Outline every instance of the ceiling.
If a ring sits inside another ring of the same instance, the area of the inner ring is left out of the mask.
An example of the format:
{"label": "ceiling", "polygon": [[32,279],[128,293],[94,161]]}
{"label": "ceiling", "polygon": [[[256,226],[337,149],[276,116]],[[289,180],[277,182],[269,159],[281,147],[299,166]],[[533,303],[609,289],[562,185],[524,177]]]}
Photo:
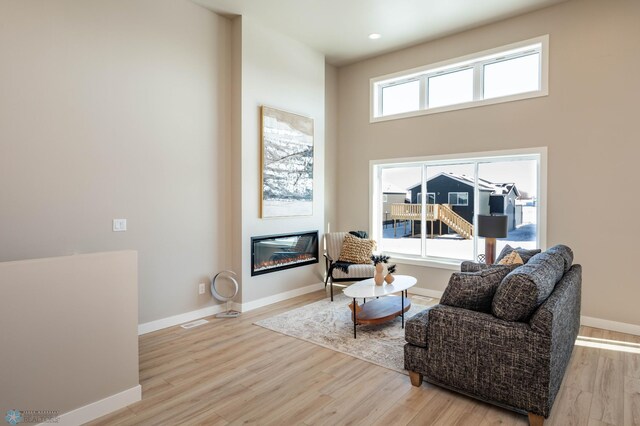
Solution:
{"label": "ceiling", "polygon": [[[223,15],[242,15],[250,17],[325,54],[328,63],[339,66],[355,62],[362,59],[444,36],[562,2],[567,0],[194,0],[195,2]],[[371,40],[367,37],[372,33],[382,34],[381,39]]]}

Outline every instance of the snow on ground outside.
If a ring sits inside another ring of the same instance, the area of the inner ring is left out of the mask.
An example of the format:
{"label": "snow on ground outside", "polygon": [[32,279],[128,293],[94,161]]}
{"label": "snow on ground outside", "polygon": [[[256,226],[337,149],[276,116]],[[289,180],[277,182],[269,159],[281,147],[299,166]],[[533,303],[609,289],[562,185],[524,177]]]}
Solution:
{"label": "snow on ground outside", "polygon": [[[443,237],[427,238],[427,255],[446,258],[458,259],[473,260],[473,240],[468,240],[457,238],[453,235],[444,235]],[[393,238],[393,224],[384,228],[382,243],[380,249],[385,252],[402,253],[416,255],[421,255],[421,241],[419,237],[401,237],[404,227],[400,223],[397,227],[397,234],[399,238]],[[536,224],[531,224],[522,225],[514,230],[510,231],[507,238],[497,240],[497,253],[499,253],[506,244],[516,247],[520,247],[530,249],[536,248],[536,243],[535,239],[536,231]],[[478,238],[478,254],[484,254],[484,238]],[[407,225],[408,233],[411,227]]]}
{"label": "snow on ground outside", "polygon": [[[454,259],[473,260],[473,240],[443,238],[427,239],[427,255],[436,257],[440,257]],[[403,253],[405,254],[420,255],[420,238],[403,238],[401,239],[383,239],[381,246],[383,252]],[[533,249],[536,245],[535,241],[510,241],[507,239],[501,239],[497,241],[497,253],[499,253],[506,244],[516,247],[520,247],[529,249]],[[484,254],[484,238],[478,238],[478,254]]]}

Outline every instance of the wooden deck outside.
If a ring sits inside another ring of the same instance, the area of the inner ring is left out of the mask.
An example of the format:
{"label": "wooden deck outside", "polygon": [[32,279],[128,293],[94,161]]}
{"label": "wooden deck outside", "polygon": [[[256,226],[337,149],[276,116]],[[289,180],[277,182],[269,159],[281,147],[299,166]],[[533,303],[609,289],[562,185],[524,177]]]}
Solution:
{"label": "wooden deck outside", "polygon": [[[473,225],[452,210],[451,205],[445,204],[426,204],[425,220],[431,222],[440,221],[440,235],[442,235],[442,223],[455,231],[466,239],[472,238],[473,234]],[[411,235],[414,235],[414,221],[422,221],[422,204],[417,204],[395,203],[391,205],[391,218],[394,223],[394,238],[396,235],[397,221],[411,221]],[[434,227],[432,222],[431,227],[432,232],[429,236],[434,237],[433,231]]]}

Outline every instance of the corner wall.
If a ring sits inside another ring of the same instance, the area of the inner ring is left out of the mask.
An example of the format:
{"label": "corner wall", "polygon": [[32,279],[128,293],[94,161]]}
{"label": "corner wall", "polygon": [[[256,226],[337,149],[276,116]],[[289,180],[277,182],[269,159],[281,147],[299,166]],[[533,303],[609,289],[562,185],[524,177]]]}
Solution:
{"label": "corner wall", "polygon": [[[241,212],[236,213],[242,216],[241,249],[241,260],[235,259],[234,264],[240,263],[242,286],[242,304],[305,287],[322,281],[323,263],[305,266],[254,277],[250,275],[251,248],[249,239],[254,236],[314,230],[318,230],[321,237],[324,232],[324,219],[325,115],[325,63],[324,56],[297,41],[265,27],[245,16],[234,20],[234,25],[239,26],[237,20],[241,18],[241,123],[235,122],[235,126],[241,125],[241,129],[233,131],[240,135],[241,145],[239,155],[232,163],[241,167],[241,185],[235,184],[235,188],[241,192]],[[264,105],[314,118],[314,167],[313,216],[259,219],[260,187],[260,105]]]}
{"label": "corner wall", "polygon": [[[144,323],[216,304],[209,293],[198,296],[198,283],[208,281],[212,274],[229,267],[228,243],[230,236],[228,221],[230,138],[230,21],[188,0],[147,0],[125,1],[23,0],[0,2],[0,239],[0,261],[5,261],[130,248],[139,251],[140,323]],[[112,232],[112,218],[128,218],[128,232]]]}
{"label": "corner wall", "polygon": [[[121,408],[140,399],[138,365],[137,298],[137,253],[133,251],[110,252],[11,262],[0,262],[0,299],[4,302],[0,314],[3,344],[0,366],[0,411],[3,417],[8,410],[55,410],[60,415],[76,410],[71,418],[77,420],[60,423],[83,423],[109,411]],[[110,397],[115,401],[106,403],[102,400]],[[92,408],[86,406],[98,402]]]}
{"label": "corner wall", "polygon": [[[640,232],[635,224],[635,213],[640,210],[640,200],[634,191],[640,154],[637,133],[637,95],[640,91],[640,55],[638,51],[640,3],[632,0],[607,1],[586,0],[568,2],[424,44],[353,64],[339,69],[338,181],[350,184],[338,186],[337,215],[342,229],[360,229],[369,227],[369,160],[548,146],[548,247],[561,242],[573,248],[576,262],[584,265],[582,315],[639,325],[637,302],[640,298],[640,289],[632,279]],[[369,78],[440,61],[543,35],[550,34],[550,96],[372,124],[369,120]],[[418,276],[420,287],[440,291],[445,289],[451,270],[399,265],[399,272]]]}

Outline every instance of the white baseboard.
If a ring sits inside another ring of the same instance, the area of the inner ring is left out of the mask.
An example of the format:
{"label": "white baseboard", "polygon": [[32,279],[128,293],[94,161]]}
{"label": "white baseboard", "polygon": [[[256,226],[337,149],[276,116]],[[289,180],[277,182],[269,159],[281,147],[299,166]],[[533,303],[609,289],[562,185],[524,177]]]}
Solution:
{"label": "white baseboard", "polygon": [[[134,387],[79,408],[64,414],[60,415],[56,424],[64,426],[75,426],[83,424],[113,412],[132,404],[141,400],[141,386],[139,385]],[[52,424],[48,422],[39,424],[38,426],[44,426]]]}
{"label": "white baseboard", "polygon": [[138,325],[138,334],[141,335],[162,329],[185,323],[222,312],[226,310],[226,304],[221,304],[219,305],[213,305],[201,309],[156,320]]}
{"label": "white baseboard", "polygon": [[636,335],[640,335],[640,325],[619,322],[585,316],[581,316],[581,325],[597,328],[630,334]]}
{"label": "white baseboard", "polygon": [[[226,304],[220,304],[206,307],[201,309],[145,323],[138,325],[138,334],[141,335],[181,324],[217,314],[226,310]],[[241,312],[245,312],[275,303],[322,289],[324,288],[324,283],[319,283],[281,293],[241,304],[234,302],[230,302],[230,308]]]}
{"label": "white baseboard", "polygon": [[[138,326],[138,334],[141,335],[220,313],[227,309],[225,304],[211,306],[197,310],[145,323]],[[246,312],[295,297],[320,290],[324,288],[324,283],[321,282],[307,286],[241,304],[234,302],[230,302],[230,308],[242,312]],[[581,316],[581,324],[587,326],[636,335],[640,335],[640,325],[619,322],[585,316]],[[417,295],[436,298],[440,299],[444,295],[442,291],[428,289],[417,287],[412,287],[409,292]]]}
{"label": "white baseboard", "polygon": [[322,282],[320,283],[314,284],[304,287],[292,290],[277,294],[241,304],[241,312],[245,312],[295,297],[323,289],[325,284]]}
{"label": "white baseboard", "polygon": [[443,293],[444,292],[440,291],[428,289],[416,287],[414,286],[408,290],[410,294],[411,293],[421,296],[431,297],[440,299],[442,297]]}

